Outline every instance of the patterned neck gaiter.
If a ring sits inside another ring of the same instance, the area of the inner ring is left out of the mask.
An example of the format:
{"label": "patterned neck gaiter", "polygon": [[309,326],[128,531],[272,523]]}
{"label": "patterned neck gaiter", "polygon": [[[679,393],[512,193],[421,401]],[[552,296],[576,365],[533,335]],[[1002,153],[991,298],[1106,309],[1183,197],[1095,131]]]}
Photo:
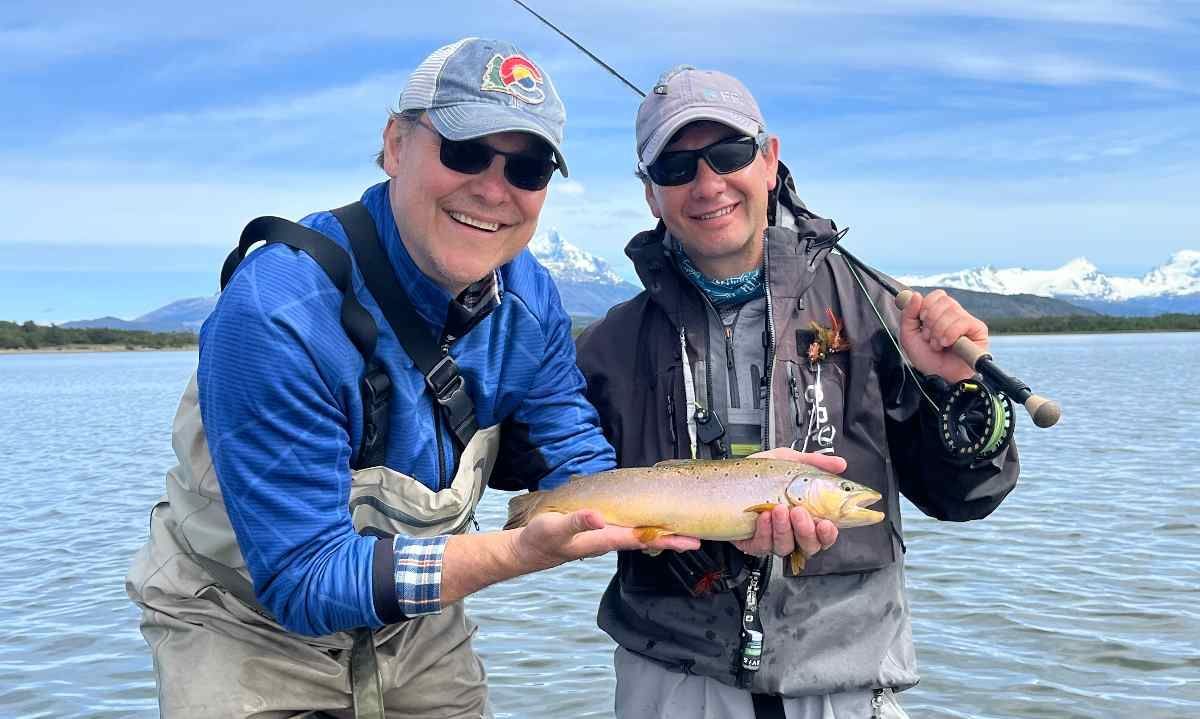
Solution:
{"label": "patterned neck gaiter", "polygon": [[761,266],[742,274],[730,278],[714,279],[706,276],[698,269],[682,249],[676,245],[672,250],[672,255],[678,268],[691,282],[705,294],[715,307],[738,305],[763,296],[765,292],[764,274]]}

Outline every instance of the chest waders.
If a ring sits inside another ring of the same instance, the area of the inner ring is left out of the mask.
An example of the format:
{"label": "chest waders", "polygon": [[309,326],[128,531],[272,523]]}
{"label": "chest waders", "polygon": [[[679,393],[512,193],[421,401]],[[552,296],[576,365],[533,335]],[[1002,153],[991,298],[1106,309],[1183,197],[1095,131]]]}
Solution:
{"label": "chest waders", "polygon": [[[387,708],[405,716],[476,717],[487,715],[484,667],[469,645],[475,629],[458,601],[439,613],[409,619],[372,631],[365,628],[313,638],[287,632],[258,601],[224,505],[201,419],[195,375],[180,400],[171,439],[179,463],[166,474],[166,495],[151,511],[150,538],[135,557],[126,581],[127,593],[144,609],[141,630],[152,648],[162,716],[302,716],[311,711],[346,709],[348,693],[355,717],[383,719]],[[454,438],[459,459],[454,477],[438,492],[384,465],[392,383],[374,353],[378,330],[371,316],[354,297],[352,260],[338,244],[318,232],[278,218],[264,217],[250,222],[222,270],[222,289],[253,243],[284,243],[313,257],[342,293],[341,323],[366,362],[361,385],[365,429],[352,473],[348,507],[356,532],[369,535],[425,537],[465,532],[496,461],[500,425],[478,431],[466,385],[445,348],[435,345],[395,279],[379,243],[372,218],[360,202],[333,211],[345,229],[366,284],[404,348],[421,372]]]}

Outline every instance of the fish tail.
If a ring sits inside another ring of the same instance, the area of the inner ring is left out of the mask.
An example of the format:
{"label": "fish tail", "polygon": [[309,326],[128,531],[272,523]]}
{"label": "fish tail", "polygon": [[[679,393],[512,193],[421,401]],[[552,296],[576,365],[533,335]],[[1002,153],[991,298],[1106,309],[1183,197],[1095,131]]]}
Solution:
{"label": "fish tail", "polygon": [[504,529],[520,528],[526,526],[536,513],[543,496],[541,492],[532,491],[512,497],[508,504],[508,514]]}

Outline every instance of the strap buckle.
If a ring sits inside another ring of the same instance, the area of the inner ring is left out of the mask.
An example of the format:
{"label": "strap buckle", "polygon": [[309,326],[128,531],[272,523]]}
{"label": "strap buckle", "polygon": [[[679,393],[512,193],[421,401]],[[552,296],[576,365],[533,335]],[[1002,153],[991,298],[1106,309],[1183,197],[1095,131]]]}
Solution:
{"label": "strap buckle", "polygon": [[452,357],[447,354],[438,361],[425,377],[427,385],[433,393],[435,399],[442,409],[448,423],[461,444],[465,446],[477,428],[472,401],[465,388],[465,381]]}
{"label": "strap buckle", "polygon": [[361,444],[355,468],[380,465],[384,463],[387,449],[386,445],[390,422],[388,414],[393,382],[377,360],[371,360],[360,383],[364,422]]}
{"label": "strap buckle", "polygon": [[362,381],[364,410],[373,412],[386,405],[390,399],[391,387],[391,379],[381,367],[369,366]]}

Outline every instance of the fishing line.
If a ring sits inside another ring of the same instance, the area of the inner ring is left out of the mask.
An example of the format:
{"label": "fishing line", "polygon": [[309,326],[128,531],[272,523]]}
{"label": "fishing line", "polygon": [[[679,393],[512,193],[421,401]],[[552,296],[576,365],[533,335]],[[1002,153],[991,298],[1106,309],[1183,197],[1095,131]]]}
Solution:
{"label": "fishing line", "polygon": [[560,29],[544,17],[533,10],[521,0],[512,0],[539,20],[570,42],[578,49],[621,81],[640,97],[645,97],[645,93],[610,66],[588,50],[569,35]]}
{"label": "fishing line", "polygon": [[[1029,413],[1035,425],[1043,428],[1053,426],[1061,418],[1061,408],[1057,402],[1036,394],[1022,381],[1005,373],[995,363],[990,354],[976,347],[963,336],[950,349],[984,379],[989,390],[998,393],[1007,401],[1011,398],[1022,404]],[[898,306],[903,307],[908,300],[905,296],[910,290],[897,288],[873,269],[839,246],[838,251],[851,267],[851,272],[899,354],[902,364],[913,378],[922,394],[932,407],[940,408],[925,391],[908,358],[887,325],[855,268],[868,275],[897,300]],[[512,0],[517,4],[560,35],[636,93],[639,97],[644,98],[645,93],[610,66],[544,17],[533,10],[521,0]],[[843,228],[834,239],[835,244],[844,236],[848,228]],[[996,430],[991,426],[986,433],[990,437]],[[998,416],[1002,413],[994,407],[993,415]],[[768,293],[768,312],[770,297]]]}
{"label": "fishing line", "polygon": [[[935,402],[926,391],[924,385],[878,308],[862,280],[857,268],[843,248],[837,247],[839,252],[890,340],[902,359],[902,364],[925,400],[938,416],[940,439],[948,454],[956,457],[986,460],[996,456],[1012,437],[1015,425],[1012,402],[1003,392],[982,382],[964,380],[954,385],[943,403]],[[870,273],[874,280],[883,284],[882,278]],[[839,239],[849,229],[845,227],[839,234]]]}
{"label": "fishing line", "polygon": [[[902,360],[902,364],[918,389],[933,410],[940,413],[941,407],[929,395],[925,390],[922,383],[910,361],[876,305],[855,267],[850,261],[842,248],[838,247],[838,250],[855,280],[891,342]],[[850,228],[844,228],[838,235],[843,236]]]}

